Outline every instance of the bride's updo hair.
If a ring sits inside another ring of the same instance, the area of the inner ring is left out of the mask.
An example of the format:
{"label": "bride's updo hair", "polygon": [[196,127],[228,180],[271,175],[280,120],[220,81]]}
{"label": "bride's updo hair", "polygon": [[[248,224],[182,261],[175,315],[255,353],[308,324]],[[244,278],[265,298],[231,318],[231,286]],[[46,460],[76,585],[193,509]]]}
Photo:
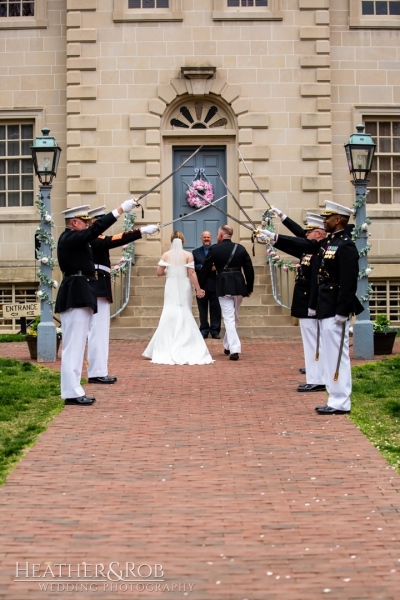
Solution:
{"label": "bride's updo hair", "polygon": [[183,245],[185,242],[185,238],[182,232],[178,231],[174,231],[171,236],[171,243],[174,239],[178,239],[177,238],[181,240]]}

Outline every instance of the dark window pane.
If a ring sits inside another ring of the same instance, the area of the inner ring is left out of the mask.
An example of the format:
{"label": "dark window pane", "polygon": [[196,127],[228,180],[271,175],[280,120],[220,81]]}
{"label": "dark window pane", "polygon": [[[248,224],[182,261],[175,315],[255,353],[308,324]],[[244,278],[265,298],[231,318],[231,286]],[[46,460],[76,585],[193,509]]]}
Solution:
{"label": "dark window pane", "polygon": [[9,192],[8,195],[8,206],[11,207],[15,207],[19,206],[19,192]]}
{"label": "dark window pane", "polygon": [[367,121],[365,124],[365,131],[374,137],[377,135],[377,123],[375,122],[371,122]]}
{"label": "dark window pane", "polygon": [[0,207],[5,207],[6,205],[6,194],[4,193],[0,193]]}
{"label": "dark window pane", "polygon": [[21,161],[21,172],[24,173],[33,173],[33,161],[29,159],[26,159]]}
{"label": "dark window pane", "polygon": [[155,0],[142,0],[142,4],[144,9],[151,8],[155,8]]}
{"label": "dark window pane", "polygon": [[21,185],[22,190],[33,190],[33,179],[32,175],[26,175],[21,177],[22,180]]}
{"label": "dark window pane", "polygon": [[387,15],[388,13],[388,8],[387,1],[377,1],[376,4],[376,14],[379,15]]}
{"label": "dark window pane", "polygon": [[9,8],[9,16],[12,17],[17,17],[21,16],[20,13],[20,4],[19,2],[17,3],[10,3]]}
{"label": "dark window pane", "polygon": [[391,142],[390,138],[381,138],[379,141],[379,151],[382,152],[387,152],[387,153],[391,151]]}
{"label": "dark window pane", "polygon": [[0,140],[5,140],[6,127],[3,125],[1,126],[0,127]]}
{"label": "dark window pane", "polygon": [[23,192],[22,195],[22,206],[33,206],[34,203],[33,198],[33,192]]}
{"label": "dark window pane", "polygon": [[383,204],[391,204],[391,190],[380,190],[380,202]]}
{"label": "dark window pane", "polygon": [[20,168],[20,164],[19,160],[9,160],[8,163],[8,173],[10,174],[14,174],[19,173]]}
{"label": "dark window pane", "polygon": [[256,7],[267,7],[268,5],[268,4],[267,0],[256,0]]}
{"label": "dark window pane", "polygon": [[393,138],[393,151],[396,153],[400,153],[400,138],[396,137],[397,138]]}
{"label": "dark window pane", "polygon": [[3,17],[7,17],[7,8],[5,4],[1,4],[0,7],[0,18]]}
{"label": "dark window pane", "polygon": [[227,6],[230,7],[239,7],[239,0],[228,0],[228,2]]}
{"label": "dark window pane", "polygon": [[380,122],[379,125],[379,135],[382,136],[390,136],[391,134],[391,123],[389,122]]}
{"label": "dark window pane", "polygon": [[169,1],[167,0],[157,0],[157,8],[169,8]]}
{"label": "dark window pane", "polygon": [[21,127],[21,137],[22,139],[33,140],[33,126],[29,124],[23,124]]}
{"label": "dark window pane", "polygon": [[391,178],[390,173],[380,173],[379,179],[380,185],[380,187],[385,187],[387,188],[391,186]]}
{"label": "dark window pane", "polygon": [[5,156],[6,154],[6,146],[5,142],[0,142],[0,156]]}
{"label": "dark window pane", "polygon": [[400,172],[400,157],[394,157],[393,160],[393,170],[396,171]]}
{"label": "dark window pane", "polygon": [[376,204],[377,202],[377,195],[376,190],[370,188],[369,193],[367,196],[367,204]]}
{"label": "dark window pane", "polygon": [[19,126],[17,125],[9,125],[8,128],[8,138],[11,139],[19,139]]}
{"label": "dark window pane", "polygon": [[400,2],[398,1],[390,1],[389,4],[389,14],[392,15],[400,15]]}
{"label": "dark window pane", "polygon": [[379,170],[382,171],[389,171],[391,168],[391,158],[389,157],[380,157],[379,162]]}
{"label": "dark window pane", "polygon": [[393,121],[393,135],[396,136],[400,136],[400,123],[399,121],[395,121],[394,123]]}
{"label": "dark window pane", "polygon": [[23,5],[23,16],[34,16],[34,2],[24,2]]}
{"label": "dark window pane", "polygon": [[365,15],[374,15],[374,5],[373,1],[362,1],[362,14]]}
{"label": "dark window pane", "polygon": [[19,190],[19,176],[8,176],[7,180],[8,184],[8,189],[11,190]]}
{"label": "dark window pane", "polygon": [[0,174],[2,174],[4,175],[6,171],[6,164],[5,160],[0,160]]}
{"label": "dark window pane", "polygon": [[31,150],[30,146],[32,145],[32,140],[28,140],[21,142],[21,155],[31,155]]}
{"label": "dark window pane", "polygon": [[400,172],[398,173],[394,173],[393,178],[393,186],[397,188],[400,188]]}
{"label": "dark window pane", "polygon": [[132,9],[136,9],[141,8],[141,5],[140,0],[129,0],[128,8]]}
{"label": "dark window pane", "polygon": [[374,172],[371,172],[369,177],[370,181],[370,186],[373,187],[377,187],[377,174],[374,170]]}
{"label": "dark window pane", "polygon": [[0,176],[0,190],[3,191],[6,189],[5,184],[6,178],[4,176]]}

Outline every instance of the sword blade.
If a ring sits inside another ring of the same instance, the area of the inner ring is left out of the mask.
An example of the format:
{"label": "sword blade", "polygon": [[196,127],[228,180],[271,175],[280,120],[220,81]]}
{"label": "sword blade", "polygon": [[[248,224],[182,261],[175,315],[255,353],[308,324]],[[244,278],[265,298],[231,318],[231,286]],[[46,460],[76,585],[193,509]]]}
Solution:
{"label": "sword blade", "polygon": [[226,183],[218,171],[217,170],[217,174],[228,192],[230,194],[234,201],[245,216],[249,222],[253,227],[253,229],[256,229],[256,225],[254,223],[247,214],[233,194],[228,188]]}
{"label": "sword blade", "polygon": [[[253,228],[234,217],[219,207],[215,206],[216,210],[217,210],[240,225],[248,229],[253,232]],[[216,203],[208,200],[198,193],[199,196],[208,203],[208,205],[212,206]],[[222,197],[226,197],[226,194],[225,196]]]}
{"label": "sword blade", "polygon": [[270,209],[271,208],[272,208],[269,202],[259,187],[256,181],[248,168],[240,151],[238,147],[238,152],[241,160],[246,170],[254,184],[257,190],[260,194]]}
{"label": "sword blade", "polygon": [[174,170],[168,175],[139,197],[136,201],[137,202],[138,202],[157,188],[175,174],[184,166],[200,151],[203,146],[201,145],[183,162]]}
{"label": "sword blade", "polygon": [[[193,211],[175,219],[166,223],[159,225],[159,229],[160,229],[167,226],[191,216],[209,207],[209,204],[207,204],[194,211]],[[226,194],[225,194],[211,203],[210,201],[211,206],[213,206],[218,202],[223,199],[226,198]],[[220,207],[215,206],[216,210]]]}

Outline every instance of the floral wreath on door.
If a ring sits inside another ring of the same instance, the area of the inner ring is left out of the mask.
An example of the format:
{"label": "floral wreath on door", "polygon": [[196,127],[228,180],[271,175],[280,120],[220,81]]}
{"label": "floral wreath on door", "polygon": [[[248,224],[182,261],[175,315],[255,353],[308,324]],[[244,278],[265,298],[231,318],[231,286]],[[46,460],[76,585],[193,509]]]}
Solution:
{"label": "floral wreath on door", "polygon": [[190,185],[185,182],[188,187],[186,194],[187,201],[190,206],[194,208],[200,208],[209,204],[214,200],[214,193],[212,184],[209,181],[203,168],[195,168],[195,176],[190,184]]}

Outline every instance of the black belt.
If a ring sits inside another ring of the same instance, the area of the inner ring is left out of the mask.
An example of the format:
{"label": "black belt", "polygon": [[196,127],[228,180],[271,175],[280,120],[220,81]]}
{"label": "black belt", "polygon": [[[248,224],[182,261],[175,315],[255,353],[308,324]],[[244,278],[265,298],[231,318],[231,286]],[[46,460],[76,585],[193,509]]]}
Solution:
{"label": "black belt", "polygon": [[75,272],[65,272],[62,274],[66,277],[71,276],[79,276],[90,277],[94,278],[95,276],[95,272],[88,272],[79,270]]}
{"label": "black belt", "polygon": [[224,272],[241,272],[241,267],[235,267],[231,268],[225,268],[221,271],[218,271],[218,275]]}

